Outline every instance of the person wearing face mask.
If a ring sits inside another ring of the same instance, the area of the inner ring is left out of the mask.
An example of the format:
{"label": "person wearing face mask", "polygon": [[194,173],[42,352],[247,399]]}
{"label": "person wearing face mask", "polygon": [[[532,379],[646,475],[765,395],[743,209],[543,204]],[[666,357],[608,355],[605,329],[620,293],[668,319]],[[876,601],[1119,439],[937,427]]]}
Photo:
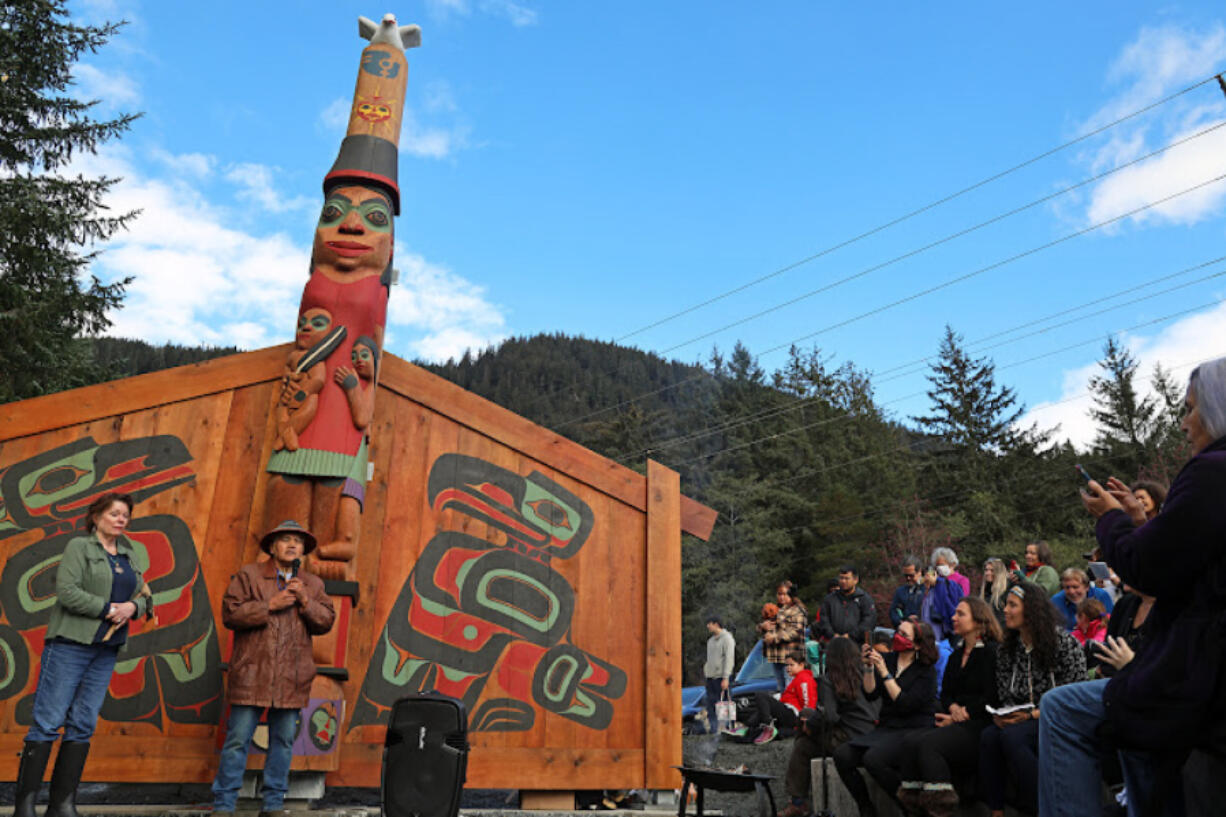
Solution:
{"label": "person wearing face mask", "polygon": [[958,572],[957,568],[959,563],[957,555],[953,549],[946,547],[938,547],[932,552],[931,563],[937,567],[938,575],[949,579],[960,587],[962,591],[961,596],[970,595],[970,579]]}
{"label": "person wearing face mask", "polygon": [[[1101,774],[1097,738],[1107,738],[1118,748],[1127,788],[1129,814],[1183,814],[1185,793],[1191,798],[1186,812],[1221,813],[1222,800],[1200,801],[1206,785],[1216,774],[1193,775],[1181,782],[1181,768],[1190,754],[1199,763],[1226,750],[1226,549],[1223,545],[1226,516],[1226,356],[1200,365],[1190,375],[1181,427],[1190,445],[1191,457],[1174,479],[1160,513],[1139,526],[1129,515],[1121,488],[1110,479],[1105,487],[1092,480],[1080,500],[1096,520],[1096,536],[1105,560],[1131,588],[1154,598],[1140,650],[1129,660],[1120,662],[1112,677],[1049,693],[1042,702],[1049,720],[1039,732],[1043,767],[1039,812],[1045,817],[1081,816],[1097,809],[1097,792],[1087,792],[1083,782]],[[1120,648],[1118,639],[1108,638],[1108,648]]]}
{"label": "person wearing face mask", "polygon": [[862,651],[864,693],[869,701],[880,700],[882,705],[877,727],[866,734],[855,737],[834,749],[833,758],[840,778],[857,803],[861,817],[877,817],[866,784],[858,770],[862,766],[891,797],[895,797],[901,783],[900,771],[904,739],[911,731],[931,727],[937,705],[937,676],[935,668],[938,652],[932,629],[922,622],[903,621],[895,633],[891,654],[884,656],[867,646]]}
{"label": "person wearing face mask", "polygon": [[954,611],[958,603],[965,594],[961,585],[952,580],[953,569],[948,560],[949,548],[939,548],[934,551],[925,583],[928,588],[922,605],[921,620],[927,623],[933,629],[937,642],[944,641],[949,633]]}

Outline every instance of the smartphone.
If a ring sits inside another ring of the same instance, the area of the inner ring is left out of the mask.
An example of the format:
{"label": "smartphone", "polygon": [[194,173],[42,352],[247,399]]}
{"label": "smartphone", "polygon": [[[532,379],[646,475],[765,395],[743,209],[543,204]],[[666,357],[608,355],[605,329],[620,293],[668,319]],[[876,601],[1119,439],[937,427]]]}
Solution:
{"label": "smartphone", "polygon": [[1083,466],[1079,464],[1075,464],[1075,468],[1079,474],[1085,481],[1087,484],[1093,479]]}
{"label": "smartphone", "polygon": [[1105,581],[1110,579],[1110,570],[1105,562],[1097,561],[1089,562],[1088,570],[1094,580],[1099,581]]}

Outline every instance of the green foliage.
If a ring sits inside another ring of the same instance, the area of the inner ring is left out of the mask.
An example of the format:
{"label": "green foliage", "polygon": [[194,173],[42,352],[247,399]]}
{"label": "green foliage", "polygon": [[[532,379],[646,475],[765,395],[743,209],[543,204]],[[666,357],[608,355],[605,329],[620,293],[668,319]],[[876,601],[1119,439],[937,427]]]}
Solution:
{"label": "green foliage", "polygon": [[25,398],[96,381],[93,362],[80,338],[97,334],[110,325],[105,313],[119,306],[128,280],[106,284],[86,273],[97,252],[88,248],[124,227],[136,214],[108,214],[102,199],[118,179],[63,175],[75,154],[95,152],[100,144],[127,131],[134,114],[101,121],[90,116],[94,102],[81,102],[68,95],[72,66],[83,54],[95,52],[117,32],[118,25],[78,26],[66,22],[65,0],[21,0],[0,5],[0,171],[0,372],[0,402]]}

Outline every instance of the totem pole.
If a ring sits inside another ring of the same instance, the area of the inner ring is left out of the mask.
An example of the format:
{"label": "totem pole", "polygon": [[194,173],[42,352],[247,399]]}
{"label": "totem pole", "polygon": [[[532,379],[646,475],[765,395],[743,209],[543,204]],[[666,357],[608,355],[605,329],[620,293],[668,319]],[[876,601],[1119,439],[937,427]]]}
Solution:
{"label": "totem pole", "polygon": [[393,281],[393,215],[399,215],[398,143],[408,71],[405,49],[420,45],[420,29],[417,25],[399,26],[390,13],[379,24],[359,17],[359,33],[371,43],[363,50],[348,127],[337,159],[323,181],[324,205],[315,233],[310,268],[299,309],[294,347],[286,359],[280,397],[274,410],[277,434],[266,471],[270,472],[264,512],[264,530],[285,519],[296,519],[309,526],[321,543],[312,555],[314,572],[329,581],[352,579],[352,563],[357,550],[368,469],[368,430],[372,417],[390,285]]}

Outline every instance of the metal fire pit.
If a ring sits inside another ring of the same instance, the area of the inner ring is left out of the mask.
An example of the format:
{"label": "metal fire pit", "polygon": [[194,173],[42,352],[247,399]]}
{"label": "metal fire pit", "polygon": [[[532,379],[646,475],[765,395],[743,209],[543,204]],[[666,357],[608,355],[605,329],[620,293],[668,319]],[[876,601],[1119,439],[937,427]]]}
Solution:
{"label": "metal fire pit", "polygon": [[768,785],[774,776],[722,771],[706,768],[698,768],[678,766],[684,780],[678,813],[678,817],[685,817],[688,795],[688,787],[693,784],[696,794],[696,817],[703,817],[703,793],[705,788],[723,792],[755,792],[759,817],[774,817],[776,810],[772,794]]}

